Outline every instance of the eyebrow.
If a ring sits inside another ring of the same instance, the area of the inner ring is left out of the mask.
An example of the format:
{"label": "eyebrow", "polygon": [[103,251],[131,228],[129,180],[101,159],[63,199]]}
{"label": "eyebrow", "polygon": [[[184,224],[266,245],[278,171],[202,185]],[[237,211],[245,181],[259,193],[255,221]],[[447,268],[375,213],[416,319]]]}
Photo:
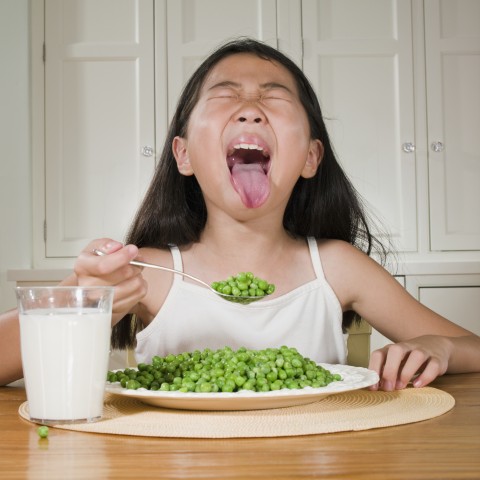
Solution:
{"label": "eyebrow", "polygon": [[[281,89],[286,91],[291,94],[293,93],[290,88],[285,85],[275,82],[268,82],[260,85],[261,90],[268,90]],[[208,90],[211,90],[219,88],[228,88],[241,89],[242,85],[236,82],[225,80],[227,81],[222,81],[215,84],[208,88]]]}

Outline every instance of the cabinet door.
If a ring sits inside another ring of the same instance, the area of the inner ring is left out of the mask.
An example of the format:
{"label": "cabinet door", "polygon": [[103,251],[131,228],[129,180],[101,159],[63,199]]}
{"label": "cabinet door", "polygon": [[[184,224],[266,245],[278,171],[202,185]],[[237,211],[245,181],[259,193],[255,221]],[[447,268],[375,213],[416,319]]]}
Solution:
{"label": "cabinet door", "polygon": [[277,43],[276,0],[242,0],[241,2],[234,0],[167,0],[166,9],[168,73],[168,112],[171,119],[181,91],[186,81],[205,57],[218,46],[225,41],[240,36],[248,36],[262,40],[275,47]]}
{"label": "cabinet door", "polygon": [[423,304],[453,322],[479,335],[480,335],[480,321],[478,313],[480,309],[480,274],[441,274],[439,275],[429,275],[407,276],[407,290]]}
{"label": "cabinet door", "polygon": [[478,314],[480,310],[480,286],[451,287],[423,287],[419,289],[420,300],[423,304],[457,324],[480,336],[480,320]]}
{"label": "cabinet door", "polygon": [[425,29],[429,159],[429,178],[431,221],[431,250],[480,250],[480,144],[479,140],[480,126],[480,2],[471,0],[425,0]]}
{"label": "cabinet door", "polygon": [[415,251],[417,247],[416,234],[416,207],[415,154],[409,144],[414,145],[414,115],[411,2],[407,0],[399,2],[380,0],[341,0],[302,0],[304,48],[304,71],[312,82],[319,98],[334,147],[339,159],[356,187],[384,226],[388,228],[396,247],[404,251]]}
{"label": "cabinet door", "polygon": [[[45,165],[46,257],[75,257],[92,238],[107,236],[122,240],[152,173],[154,165],[154,61],[153,0],[69,0],[46,0],[45,5]],[[152,150],[143,150],[146,156],[142,155],[143,146],[150,146]]]}

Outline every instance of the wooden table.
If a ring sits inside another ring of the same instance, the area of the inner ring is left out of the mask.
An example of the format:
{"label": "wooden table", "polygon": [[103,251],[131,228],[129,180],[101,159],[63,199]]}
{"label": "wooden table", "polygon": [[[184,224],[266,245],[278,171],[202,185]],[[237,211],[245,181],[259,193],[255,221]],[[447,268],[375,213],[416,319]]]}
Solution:
{"label": "wooden table", "polygon": [[480,373],[446,376],[436,380],[432,386],[449,392],[457,399],[454,409],[439,417],[417,423],[366,431],[295,437],[216,440],[152,438],[97,434],[51,429],[48,440],[40,440],[36,432],[36,427],[18,416],[18,407],[25,399],[24,388],[0,387],[0,479],[7,479],[140,479],[264,479],[330,478],[359,479],[480,479]]}

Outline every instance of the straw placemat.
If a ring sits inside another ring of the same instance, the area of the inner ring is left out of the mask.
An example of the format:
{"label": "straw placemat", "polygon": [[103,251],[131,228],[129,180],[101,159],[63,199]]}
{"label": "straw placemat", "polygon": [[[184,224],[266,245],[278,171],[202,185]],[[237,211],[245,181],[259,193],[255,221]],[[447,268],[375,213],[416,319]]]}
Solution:
{"label": "straw placemat", "polygon": [[[364,430],[417,422],[441,415],[453,408],[455,401],[451,394],[429,387],[417,389],[412,388],[391,392],[360,390],[331,395],[310,404],[267,410],[237,411],[189,411],[160,408],[147,405],[136,399],[106,393],[103,419],[95,423],[56,426],[55,428],[87,432],[157,437],[218,438],[268,437],[305,435]],[[19,414],[28,421],[28,401],[19,407]]]}

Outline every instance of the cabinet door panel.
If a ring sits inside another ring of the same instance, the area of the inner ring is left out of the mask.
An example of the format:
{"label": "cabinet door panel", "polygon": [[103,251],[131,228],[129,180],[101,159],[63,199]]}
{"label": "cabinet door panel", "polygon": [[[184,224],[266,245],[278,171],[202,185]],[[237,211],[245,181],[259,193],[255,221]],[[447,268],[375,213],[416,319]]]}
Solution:
{"label": "cabinet door panel", "polygon": [[402,151],[402,143],[414,143],[413,73],[412,53],[411,2],[386,2],[382,0],[371,0],[366,2],[321,0],[302,0],[303,34],[305,39],[304,70],[317,91],[329,131],[340,162],[344,167],[358,190],[389,231],[397,247],[404,251],[416,251],[416,213],[415,154]]}
{"label": "cabinet door panel", "polygon": [[419,290],[420,302],[452,321],[480,336],[480,322],[478,314],[480,310],[480,286],[473,286],[469,287],[466,286],[462,287],[421,287]]}
{"label": "cabinet door panel", "polygon": [[478,139],[480,128],[480,2],[470,1],[449,1],[425,0],[425,22],[428,125],[430,205],[431,211],[431,250],[480,250],[480,145]]}
{"label": "cabinet door panel", "polygon": [[46,257],[74,257],[92,238],[107,236],[122,240],[153,171],[155,156],[145,157],[140,153],[144,145],[154,146],[154,85],[153,0],[133,0],[71,1],[47,0],[45,5],[46,81],[45,142],[46,253]]}
{"label": "cabinet door panel", "polygon": [[250,36],[264,41],[275,47],[277,43],[276,8],[276,0],[244,0],[240,2],[233,0],[167,0],[167,37],[168,73],[168,103],[169,119],[172,116],[183,86],[195,69],[208,54],[222,42],[240,36]]}

